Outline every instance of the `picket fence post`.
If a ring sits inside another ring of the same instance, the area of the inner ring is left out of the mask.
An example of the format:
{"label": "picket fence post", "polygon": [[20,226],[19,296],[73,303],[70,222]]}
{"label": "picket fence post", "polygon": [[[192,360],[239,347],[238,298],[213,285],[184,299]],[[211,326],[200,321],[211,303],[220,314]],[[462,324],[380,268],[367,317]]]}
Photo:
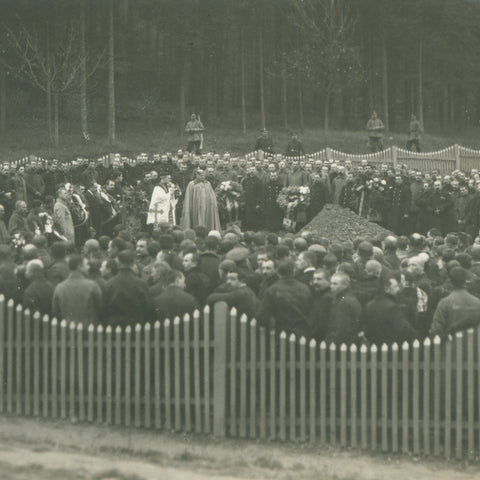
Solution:
{"label": "picket fence post", "polygon": [[397,162],[398,150],[397,146],[394,145],[391,147],[392,161],[394,169],[396,169],[397,165]]}
{"label": "picket fence post", "polygon": [[460,147],[458,144],[454,144],[454,153],[456,165],[456,169],[460,171],[461,163],[460,151]]}
{"label": "picket fence post", "polygon": [[226,356],[227,332],[228,307],[225,302],[220,302],[214,305],[214,359],[213,378],[215,379],[213,393],[213,434],[218,437],[226,437],[226,366],[227,360]]}

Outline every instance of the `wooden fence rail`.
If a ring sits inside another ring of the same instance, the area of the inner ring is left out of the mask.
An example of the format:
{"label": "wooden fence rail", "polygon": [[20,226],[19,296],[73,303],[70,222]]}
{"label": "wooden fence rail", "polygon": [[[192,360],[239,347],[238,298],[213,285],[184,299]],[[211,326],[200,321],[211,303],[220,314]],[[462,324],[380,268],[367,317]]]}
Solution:
{"label": "wooden fence rail", "polygon": [[258,325],[255,319],[240,318],[223,303],[216,304],[212,316],[208,307],[192,316],[121,328],[77,324],[33,314],[0,296],[0,413],[76,420],[109,425],[120,425],[239,437],[328,444],[367,450],[475,459],[480,453],[480,329],[457,333],[455,337],[381,346],[333,345],[266,330]]}

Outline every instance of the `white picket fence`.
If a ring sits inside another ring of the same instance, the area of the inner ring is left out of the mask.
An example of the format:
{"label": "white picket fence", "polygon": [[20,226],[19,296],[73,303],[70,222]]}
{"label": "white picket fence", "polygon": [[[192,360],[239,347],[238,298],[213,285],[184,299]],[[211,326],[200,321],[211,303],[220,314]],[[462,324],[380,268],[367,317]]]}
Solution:
{"label": "white picket fence", "polygon": [[480,455],[480,330],[470,330],[445,339],[436,338],[410,344],[374,347],[325,344],[261,328],[254,319],[240,318],[223,303],[216,304],[212,314],[208,308],[191,316],[123,328],[79,325],[31,313],[1,296],[0,304],[0,413],[99,423],[103,425],[120,425],[268,440],[318,443],[369,450],[462,459],[477,459]]}

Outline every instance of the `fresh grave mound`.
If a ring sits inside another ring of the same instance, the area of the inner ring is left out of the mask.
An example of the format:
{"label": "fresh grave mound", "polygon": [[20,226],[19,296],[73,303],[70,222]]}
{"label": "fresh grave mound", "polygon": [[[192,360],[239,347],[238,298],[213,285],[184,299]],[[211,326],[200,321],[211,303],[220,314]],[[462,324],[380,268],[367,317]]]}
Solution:
{"label": "fresh grave mound", "polygon": [[309,231],[331,240],[343,242],[349,240],[353,241],[357,237],[371,238],[380,235],[393,235],[392,232],[359,216],[350,210],[333,204],[327,204],[301,231]]}

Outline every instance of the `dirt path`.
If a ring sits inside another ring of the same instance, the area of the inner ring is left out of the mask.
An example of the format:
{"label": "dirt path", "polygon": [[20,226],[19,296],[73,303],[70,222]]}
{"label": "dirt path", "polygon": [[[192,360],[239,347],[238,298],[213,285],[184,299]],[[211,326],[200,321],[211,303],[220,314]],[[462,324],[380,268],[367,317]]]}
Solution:
{"label": "dirt path", "polygon": [[243,479],[316,480],[403,480],[407,479],[424,480],[467,480],[480,478],[480,466],[463,463],[438,461],[381,455],[361,455],[357,452],[352,452],[288,444],[272,444],[255,441],[239,440],[220,440],[203,436],[159,433],[152,431],[85,425],[73,425],[67,422],[50,422],[0,417],[0,479],[5,480],[72,480],[83,479],[106,480],[239,480]]}

